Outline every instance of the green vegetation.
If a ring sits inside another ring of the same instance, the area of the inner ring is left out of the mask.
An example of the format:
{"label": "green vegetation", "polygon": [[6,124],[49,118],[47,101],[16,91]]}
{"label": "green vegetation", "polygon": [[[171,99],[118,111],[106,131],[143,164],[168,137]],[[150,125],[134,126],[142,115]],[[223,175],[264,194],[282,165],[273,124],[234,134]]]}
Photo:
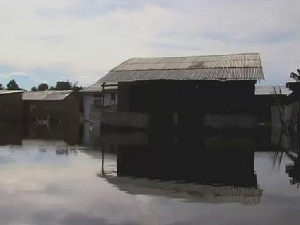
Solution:
{"label": "green vegetation", "polygon": [[12,81],[11,79],[7,85],[7,90],[21,90],[21,89],[14,79]]}
{"label": "green vegetation", "polygon": [[31,91],[38,91],[38,90],[35,86],[31,88]]}
{"label": "green vegetation", "polygon": [[285,115],[286,107],[292,103],[296,101],[295,100],[293,96],[289,97],[282,97],[282,94],[280,86],[278,91],[277,92],[275,86],[274,88],[273,86],[274,90],[272,93],[273,101],[273,105],[277,107],[279,114],[281,122],[281,125],[282,133],[287,135],[287,136],[292,138],[295,134],[295,127],[297,123],[297,119],[298,111],[296,110],[292,110],[289,115]]}
{"label": "green vegetation", "polygon": [[40,91],[44,91],[48,90],[48,84],[44,83],[42,83],[38,86],[37,90]]}

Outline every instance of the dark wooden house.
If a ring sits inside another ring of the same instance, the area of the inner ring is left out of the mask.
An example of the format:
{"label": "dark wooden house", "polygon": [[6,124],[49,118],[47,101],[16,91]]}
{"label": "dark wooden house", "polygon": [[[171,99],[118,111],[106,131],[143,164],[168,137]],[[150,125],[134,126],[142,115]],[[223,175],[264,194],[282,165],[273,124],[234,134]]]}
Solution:
{"label": "dark wooden house", "polygon": [[27,121],[39,119],[45,119],[49,118],[50,120],[57,121],[74,121],[79,122],[79,104],[76,98],[72,95],[72,91],[68,90],[66,91],[46,91],[26,92],[23,94],[24,110],[24,119]]}
{"label": "dark wooden house", "polygon": [[[249,53],[245,54],[240,54],[205,56],[177,57],[149,58],[137,58],[129,59],[110,71],[100,82],[118,82],[118,114],[113,117],[109,115],[107,120],[103,117],[105,123],[122,126],[123,125],[130,126],[129,121],[135,126],[139,127],[139,119],[142,125],[147,121],[146,126],[153,127],[158,126],[160,131],[165,127],[178,127],[181,132],[192,129],[198,129],[202,127],[210,127],[221,129],[228,127],[240,127],[247,128],[255,126],[254,97],[255,85],[256,81],[264,78],[262,68],[260,56],[256,53]],[[145,116],[138,117],[138,113]]]}
{"label": "dark wooden house", "polygon": [[23,91],[15,90],[1,90],[0,93],[0,121],[21,121],[23,117],[23,108],[22,95]]}

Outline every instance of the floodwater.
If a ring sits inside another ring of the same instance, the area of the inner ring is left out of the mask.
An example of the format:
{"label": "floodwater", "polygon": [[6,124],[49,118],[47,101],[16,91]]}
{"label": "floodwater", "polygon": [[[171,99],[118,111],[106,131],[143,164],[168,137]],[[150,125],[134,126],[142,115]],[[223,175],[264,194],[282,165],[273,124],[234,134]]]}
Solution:
{"label": "floodwater", "polygon": [[[183,151],[179,148],[186,141],[149,136],[139,132],[127,133],[113,133],[103,134],[103,144],[97,145],[90,142],[93,138],[79,136],[80,130],[77,125],[56,125],[49,128],[23,125],[0,124],[5,130],[0,128],[0,224],[11,225],[19,224],[42,225],[83,225],[152,224],[175,225],[188,224],[299,224],[300,215],[299,158],[294,152],[281,152],[269,145],[245,136],[236,138],[228,137],[211,136],[199,139]],[[98,131],[96,127],[84,129],[85,136]],[[190,146],[197,146],[201,146],[197,152]],[[191,139],[185,140],[190,143]]]}

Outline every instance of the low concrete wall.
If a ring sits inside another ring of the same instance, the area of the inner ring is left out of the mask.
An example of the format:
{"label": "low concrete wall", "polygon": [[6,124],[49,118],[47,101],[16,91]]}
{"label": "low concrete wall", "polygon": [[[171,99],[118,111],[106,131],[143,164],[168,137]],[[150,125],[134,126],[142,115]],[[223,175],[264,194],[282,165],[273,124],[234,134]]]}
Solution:
{"label": "low concrete wall", "polygon": [[204,125],[208,127],[212,127],[216,129],[233,128],[252,128],[256,127],[257,120],[255,116],[250,114],[206,114],[204,120]]}
{"label": "low concrete wall", "polygon": [[108,112],[103,112],[102,110],[101,115],[101,123],[104,124],[112,126],[120,127],[137,128],[148,128],[149,126],[149,114],[145,113],[139,113],[119,112],[114,113]]}

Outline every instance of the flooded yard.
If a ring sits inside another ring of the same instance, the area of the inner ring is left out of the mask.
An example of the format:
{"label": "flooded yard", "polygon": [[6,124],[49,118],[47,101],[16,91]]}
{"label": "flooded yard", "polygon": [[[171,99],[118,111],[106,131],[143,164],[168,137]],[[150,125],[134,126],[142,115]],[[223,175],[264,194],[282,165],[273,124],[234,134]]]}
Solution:
{"label": "flooded yard", "polygon": [[[31,138],[27,135],[21,138],[20,145],[4,144],[0,147],[0,224],[72,225],[83,224],[87,225],[102,224],[112,225],[119,224],[162,224],[166,225],[195,224],[299,224],[300,215],[300,195],[299,180],[290,176],[297,176],[297,157],[293,154],[268,151],[248,151],[244,154],[225,150],[225,154],[217,150],[199,155],[188,151],[178,155],[176,151],[165,156],[160,157],[140,147],[118,149],[115,153],[106,152],[102,156],[103,148],[79,145],[70,146],[64,138],[59,140],[54,137],[38,136]],[[198,161],[203,165],[193,170],[189,165]],[[186,175],[191,181],[186,183],[181,179]],[[205,141],[206,148],[211,147],[210,141]],[[191,159],[199,156],[197,160]],[[156,172],[163,169],[160,174]],[[0,137],[5,136],[2,132]],[[186,160],[190,162],[180,162]],[[122,170],[122,175],[118,168]],[[249,166],[244,167],[245,163]]]}

